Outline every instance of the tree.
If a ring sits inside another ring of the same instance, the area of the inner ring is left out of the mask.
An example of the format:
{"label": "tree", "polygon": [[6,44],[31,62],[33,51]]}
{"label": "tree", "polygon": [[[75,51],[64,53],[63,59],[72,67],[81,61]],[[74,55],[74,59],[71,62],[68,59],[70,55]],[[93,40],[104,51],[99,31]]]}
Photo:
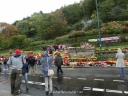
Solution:
{"label": "tree", "polygon": [[63,15],[62,11],[60,10],[56,10],[58,11],[48,14],[47,16],[43,18],[42,22],[41,22],[39,27],[38,28],[38,37],[39,37],[46,40],[56,38],[54,37],[60,36],[64,34],[64,30],[67,23],[67,22],[64,16]]}
{"label": "tree", "polygon": [[0,32],[0,37],[4,39],[2,40],[7,40],[11,37],[15,35],[19,34],[18,31],[17,27],[14,26],[6,23],[1,23],[1,27],[2,26],[5,28],[1,31],[3,32]]}
{"label": "tree", "polygon": [[14,36],[10,38],[9,47],[12,48],[22,48],[20,49],[24,48],[29,47],[31,42],[31,40],[25,37],[27,36],[24,35],[18,35]]}
{"label": "tree", "polygon": [[30,20],[23,20],[21,21],[16,23],[16,27],[18,28],[21,35],[26,35],[28,37],[33,37],[36,33],[34,29],[31,24]]}
{"label": "tree", "polygon": [[83,15],[82,6],[81,8],[79,3],[76,3],[68,6],[65,6],[61,8],[64,15],[65,16],[68,23],[69,24],[73,24],[77,23],[80,19],[81,18],[85,17]]}

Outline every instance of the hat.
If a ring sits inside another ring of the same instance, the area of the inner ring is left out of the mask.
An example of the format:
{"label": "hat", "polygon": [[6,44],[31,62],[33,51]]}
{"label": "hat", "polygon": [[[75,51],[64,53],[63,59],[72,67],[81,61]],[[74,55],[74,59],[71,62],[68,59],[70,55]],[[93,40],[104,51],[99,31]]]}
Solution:
{"label": "hat", "polygon": [[15,52],[15,54],[21,54],[21,51],[18,49],[16,49]]}

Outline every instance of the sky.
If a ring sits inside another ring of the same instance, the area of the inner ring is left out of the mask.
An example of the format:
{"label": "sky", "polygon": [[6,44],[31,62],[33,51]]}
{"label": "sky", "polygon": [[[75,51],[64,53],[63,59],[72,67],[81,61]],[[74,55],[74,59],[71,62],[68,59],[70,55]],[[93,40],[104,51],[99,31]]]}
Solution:
{"label": "sky", "polygon": [[0,0],[0,22],[5,22],[11,24],[15,22],[17,20],[22,20],[22,19],[32,15],[34,12],[38,12],[42,11],[44,13],[49,13],[55,11],[57,9],[61,8],[62,6],[66,6],[70,4],[78,3],[82,0]]}

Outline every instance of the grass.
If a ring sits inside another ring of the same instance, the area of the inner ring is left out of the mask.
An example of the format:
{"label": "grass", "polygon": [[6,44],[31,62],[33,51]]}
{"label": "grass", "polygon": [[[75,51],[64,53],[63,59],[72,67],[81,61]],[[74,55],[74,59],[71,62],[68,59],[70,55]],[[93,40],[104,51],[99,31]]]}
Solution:
{"label": "grass", "polygon": [[[122,48],[128,48],[128,45],[119,45],[117,46],[110,46],[108,47],[109,49]],[[96,47],[96,50],[100,50],[100,48],[98,47]],[[102,49],[103,51],[106,47],[102,47]]]}

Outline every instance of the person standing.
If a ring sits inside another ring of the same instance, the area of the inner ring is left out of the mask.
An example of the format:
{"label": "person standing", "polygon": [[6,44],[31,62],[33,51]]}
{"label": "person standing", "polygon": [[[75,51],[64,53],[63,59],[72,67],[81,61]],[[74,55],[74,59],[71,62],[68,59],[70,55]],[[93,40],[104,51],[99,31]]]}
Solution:
{"label": "person standing", "polygon": [[57,74],[58,74],[60,70],[61,74],[63,74],[63,72],[61,66],[62,64],[63,66],[63,61],[61,56],[60,53],[57,53],[57,56],[55,58],[55,64],[57,67]]}
{"label": "person standing", "polygon": [[116,66],[118,69],[118,76],[124,77],[125,75],[125,64],[124,63],[125,55],[119,47],[116,54],[116,60],[117,58],[116,62]]}
{"label": "person standing", "polygon": [[9,53],[10,51],[10,56],[12,53],[12,49],[10,47]]}
{"label": "person standing", "polygon": [[3,64],[4,64],[5,71],[8,70],[8,64],[7,66],[8,57],[5,57],[4,60]]}
{"label": "person standing", "polygon": [[28,60],[28,64],[30,68],[30,75],[33,75],[34,77],[35,73],[35,63],[36,61],[33,55],[31,54],[29,54]]}
{"label": "person standing", "polygon": [[28,73],[29,71],[28,64],[27,61],[24,65],[23,63],[22,72],[22,76],[23,76],[25,80],[26,90],[29,90],[28,85]]}
{"label": "person standing", "polygon": [[24,63],[26,63],[23,55],[21,55],[21,51],[18,49],[16,49],[15,52],[15,54],[9,58],[9,59],[7,63],[8,64],[12,64],[12,68],[11,75],[10,80],[11,78],[11,93],[17,95],[19,95],[21,92],[20,88],[21,82],[22,70],[21,70],[23,66]]}
{"label": "person standing", "polygon": [[[45,88],[46,94],[47,96],[50,92],[51,96],[53,94],[52,81],[52,76],[48,76],[48,69],[53,69],[52,68],[52,65],[53,59],[52,55],[48,54],[48,52],[46,51],[44,51],[43,55],[40,61],[40,62],[42,66],[42,68],[41,69],[43,74],[42,74],[45,80]],[[48,68],[48,67],[49,67],[50,68]]]}

